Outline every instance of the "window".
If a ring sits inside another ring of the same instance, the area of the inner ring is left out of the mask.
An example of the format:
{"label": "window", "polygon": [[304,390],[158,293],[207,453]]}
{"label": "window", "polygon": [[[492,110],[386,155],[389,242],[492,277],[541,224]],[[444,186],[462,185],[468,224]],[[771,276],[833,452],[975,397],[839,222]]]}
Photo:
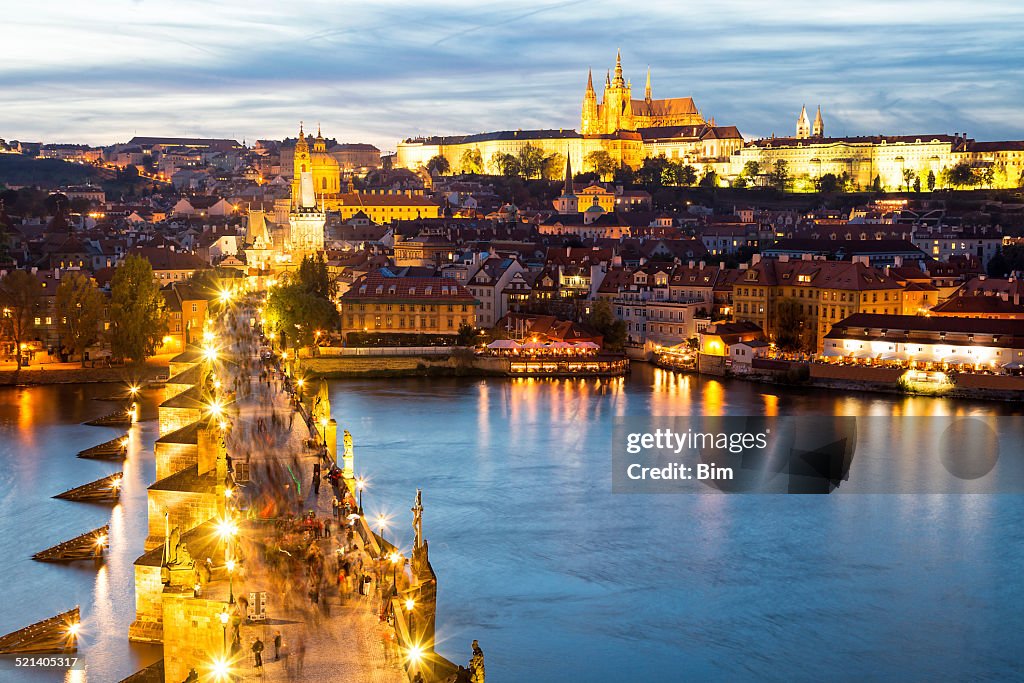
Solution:
{"label": "window", "polygon": [[197,313],[198,311],[198,304],[194,303],[192,305],[192,311],[193,313]]}

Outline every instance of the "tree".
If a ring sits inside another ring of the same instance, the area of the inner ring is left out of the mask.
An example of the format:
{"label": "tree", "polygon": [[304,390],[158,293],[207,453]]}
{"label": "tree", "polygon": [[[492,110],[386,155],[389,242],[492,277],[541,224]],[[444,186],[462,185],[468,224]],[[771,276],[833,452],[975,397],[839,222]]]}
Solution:
{"label": "tree", "polygon": [[610,154],[604,150],[595,150],[585,155],[584,161],[585,166],[597,174],[602,179],[609,177],[615,172],[616,165]]}
{"label": "tree", "polygon": [[625,322],[614,315],[610,303],[606,300],[600,299],[593,302],[590,314],[587,320],[587,324],[603,336],[604,346],[610,350],[620,351],[623,349],[628,336]]}
{"label": "tree", "polygon": [[741,176],[748,179],[756,178],[761,172],[761,166],[759,162],[754,160],[750,160],[745,163],[741,172]]}
{"label": "tree", "polygon": [[775,324],[776,332],[776,343],[779,348],[786,351],[800,351],[804,346],[804,331],[805,319],[801,304],[795,299],[786,298],[780,300],[776,306]]}
{"label": "tree", "polygon": [[679,172],[679,181],[681,185],[689,187],[697,183],[697,170],[691,165],[687,164],[687,165],[682,166]]}
{"label": "tree", "polygon": [[641,184],[658,186],[663,184],[663,178],[664,172],[669,162],[663,154],[656,157],[649,157],[645,158],[637,174],[637,178]]}
{"label": "tree", "polygon": [[520,149],[516,158],[519,166],[519,172],[523,177],[528,179],[532,178],[539,177],[542,171],[545,157],[542,149],[531,144],[527,144]]}
{"label": "tree", "polygon": [[872,183],[872,192],[879,193],[883,192],[883,187],[881,182],[880,175],[876,175]]}
{"label": "tree", "polygon": [[957,188],[972,187],[977,185],[981,180],[970,165],[966,162],[961,162],[946,171],[946,185]]}
{"label": "tree", "polygon": [[936,186],[936,176],[933,170],[929,170],[927,176],[926,182],[929,192],[934,191]]}
{"label": "tree", "polygon": [[717,174],[710,165],[705,166],[704,172],[699,183],[701,187],[714,188],[718,186],[718,178]]}
{"label": "tree", "polygon": [[317,336],[316,332],[334,330],[338,324],[338,315],[334,300],[336,293],[336,283],[330,278],[322,253],[314,257],[308,256],[303,259],[297,272],[287,277],[281,285],[271,289],[268,295],[265,318],[269,321],[270,327],[282,334],[282,343],[286,343],[289,335],[297,346],[312,346]]}
{"label": "tree", "polygon": [[111,348],[115,357],[129,359],[136,363],[140,363],[153,354],[167,332],[168,324],[164,298],[154,278],[151,264],[143,256],[129,255],[121,265],[116,268],[111,284],[110,327]]}
{"label": "tree", "polygon": [[336,293],[336,283],[329,275],[323,253],[319,253],[315,256],[305,256],[300,264],[298,271],[298,283],[307,291],[316,296],[332,301]]}
{"label": "tree", "polygon": [[460,160],[462,173],[469,174],[478,174],[483,172],[483,162],[481,153],[478,148],[464,150]]}
{"label": "tree", "polygon": [[995,253],[989,261],[986,270],[989,277],[996,278],[1001,278],[1006,276],[1010,269],[1010,263],[1002,249],[998,248]]}
{"label": "tree", "polygon": [[921,180],[919,176],[915,176],[913,184],[913,190],[917,193],[921,193]]}
{"label": "tree", "polygon": [[71,272],[62,280],[55,297],[55,304],[61,337],[74,354],[80,356],[82,367],[85,367],[85,350],[100,339],[100,325],[103,318],[104,298],[93,280],[82,273]]}
{"label": "tree", "polygon": [[840,180],[834,173],[826,173],[819,177],[816,181],[817,190],[822,193],[834,193],[840,189]]}
{"label": "tree", "polygon": [[427,170],[432,174],[438,174],[443,175],[449,172],[450,168],[450,164],[446,157],[440,154],[432,157],[427,161],[426,166]]}
{"label": "tree", "polygon": [[490,163],[498,175],[508,177],[512,177],[519,174],[519,164],[517,158],[511,154],[499,152],[495,152],[491,158]]}
{"label": "tree", "polygon": [[637,174],[632,168],[627,165],[623,164],[616,169],[613,175],[613,180],[616,184],[629,185],[636,183],[637,179]]}
{"label": "tree", "polygon": [[473,326],[463,322],[458,329],[456,344],[459,346],[474,346],[478,337],[478,332]]}
{"label": "tree", "polygon": [[26,343],[33,328],[42,290],[39,280],[27,270],[13,270],[0,281],[0,302],[4,335],[13,343],[18,369],[22,368],[22,345]]}
{"label": "tree", "polygon": [[542,175],[545,180],[558,180],[564,177],[566,161],[565,155],[555,152],[544,159]]}
{"label": "tree", "polygon": [[316,338],[316,331],[330,330],[337,327],[338,316],[336,307],[332,302],[308,290],[298,281],[288,281],[269,290],[266,308],[266,317],[270,322],[272,328],[280,332],[284,344],[290,337],[296,346],[311,346]]}
{"label": "tree", "polygon": [[781,191],[785,191],[791,180],[788,167],[788,162],[783,159],[777,159],[772,169],[768,174],[768,180],[770,185]]}
{"label": "tree", "polygon": [[916,177],[916,173],[911,169],[904,169],[902,172],[903,183],[905,187],[908,193],[912,184]]}

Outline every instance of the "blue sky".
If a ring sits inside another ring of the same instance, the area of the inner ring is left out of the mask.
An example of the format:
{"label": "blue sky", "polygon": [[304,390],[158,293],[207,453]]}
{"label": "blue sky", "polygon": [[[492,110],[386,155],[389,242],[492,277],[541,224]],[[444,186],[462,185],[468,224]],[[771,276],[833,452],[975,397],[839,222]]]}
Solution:
{"label": "blue sky", "polygon": [[941,1],[723,0],[714,3],[581,0],[502,3],[376,1],[372,3],[155,0],[48,0],[31,4],[2,0],[8,6],[0,44],[0,138],[109,144],[139,134],[254,138],[293,135],[301,118],[309,126],[321,121],[325,135],[393,150],[399,138],[413,135],[467,133],[510,128],[577,127],[587,67],[593,66],[599,87],[620,46],[626,75],[641,98],[646,67],[652,66],[654,97],[693,96],[703,113],[721,124],[736,124],[746,137],[791,133],[801,104],[824,107],[827,134],[966,133],[981,140],[1024,139],[1024,2]]}

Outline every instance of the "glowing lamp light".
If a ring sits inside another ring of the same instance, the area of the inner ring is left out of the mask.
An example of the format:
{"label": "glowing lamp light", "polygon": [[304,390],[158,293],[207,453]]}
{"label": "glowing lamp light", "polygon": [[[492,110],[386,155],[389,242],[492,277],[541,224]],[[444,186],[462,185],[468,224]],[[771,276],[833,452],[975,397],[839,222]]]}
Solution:
{"label": "glowing lamp light", "polygon": [[116,491],[121,487],[122,483],[122,478],[116,478],[111,481],[111,489]]}
{"label": "glowing lamp light", "polygon": [[232,497],[233,493],[233,489],[229,488],[225,488],[224,494],[225,498],[229,499]]}
{"label": "glowing lamp light", "polygon": [[96,538],[96,546],[99,548],[104,548],[107,544],[109,538],[105,535],[101,535]]}
{"label": "glowing lamp light", "polygon": [[128,387],[131,394],[133,396],[137,395],[141,388],[137,385],[132,385]]}
{"label": "glowing lamp light", "polygon": [[232,521],[228,519],[220,521],[217,525],[217,532],[221,537],[226,539],[231,537],[237,533],[238,529],[237,525]]}
{"label": "glowing lamp light", "polygon": [[231,559],[228,559],[225,565],[228,572],[230,573],[234,571],[236,564],[235,560]]}
{"label": "glowing lamp light", "polygon": [[75,622],[67,625],[67,632],[69,637],[76,638],[81,629],[81,625],[80,622]]}
{"label": "glowing lamp light", "polygon": [[405,604],[406,610],[410,612],[414,609],[415,605],[415,600],[411,599],[406,599]]}
{"label": "glowing lamp light", "polygon": [[211,672],[215,680],[220,681],[229,679],[231,675],[231,666],[229,660],[222,658],[216,658],[211,665]]}
{"label": "glowing lamp light", "polygon": [[208,346],[204,348],[203,354],[207,361],[213,362],[217,360],[218,354],[216,348]]}
{"label": "glowing lamp light", "polygon": [[359,491],[363,490],[366,486],[365,480],[361,477],[356,479],[356,486]]}
{"label": "glowing lamp light", "polygon": [[204,341],[209,342],[213,341],[215,337],[214,333],[208,330],[203,332],[203,337]]}
{"label": "glowing lamp light", "polygon": [[221,611],[223,612],[219,613],[219,618],[222,624],[226,625],[229,619],[229,614],[225,611]]}
{"label": "glowing lamp light", "polygon": [[215,400],[209,404],[208,408],[208,412],[213,416],[218,417],[222,414],[223,408],[222,404],[218,401]]}
{"label": "glowing lamp light", "polygon": [[283,351],[281,355],[283,360],[287,360],[288,356],[288,352],[287,351]]}
{"label": "glowing lamp light", "polygon": [[419,663],[422,659],[424,654],[423,649],[420,645],[412,645],[408,650],[408,658],[410,663],[415,664]]}
{"label": "glowing lamp light", "polygon": [[389,557],[392,563],[397,564],[399,561],[401,557],[397,552],[393,552]]}
{"label": "glowing lamp light", "polygon": [[319,421],[322,427],[326,427],[328,424],[328,419],[325,417],[321,417]]}
{"label": "glowing lamp light", "polygon": [[300,378],[295,382],[300,389],[304,387],[305,381],[304,383],[304,379]]}

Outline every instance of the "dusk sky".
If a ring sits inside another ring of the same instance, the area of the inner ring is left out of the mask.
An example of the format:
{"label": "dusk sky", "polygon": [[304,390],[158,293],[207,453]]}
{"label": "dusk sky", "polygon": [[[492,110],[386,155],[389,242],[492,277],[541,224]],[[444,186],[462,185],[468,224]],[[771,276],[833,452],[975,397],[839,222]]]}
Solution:
{"label": "dusk sky", "polygon": [[792,133],[801,104],[823,106],[827,135],[941,133],[964,132],[979,140],[1024,139],[1024,3],[902,0],[891,2],[721,0],[715,3],[570,1],[499,3],[437,2],[412,3],[380,0],[361,8],[338,2],[103,1],[50,0],[8,6],[0,49],[0,138],[111,145],[137,134],[243,138],[247,141],[295,135],[299,120],[345,142],[370,142],[391,151],[402,137],[522,128],[578,128],[587,67],[593,67],[598,91],[619,47],[636,97],[642,97],[646,66],[652,66],[654,97],[693,96],[703,115],[738,127],[745,137]]}

